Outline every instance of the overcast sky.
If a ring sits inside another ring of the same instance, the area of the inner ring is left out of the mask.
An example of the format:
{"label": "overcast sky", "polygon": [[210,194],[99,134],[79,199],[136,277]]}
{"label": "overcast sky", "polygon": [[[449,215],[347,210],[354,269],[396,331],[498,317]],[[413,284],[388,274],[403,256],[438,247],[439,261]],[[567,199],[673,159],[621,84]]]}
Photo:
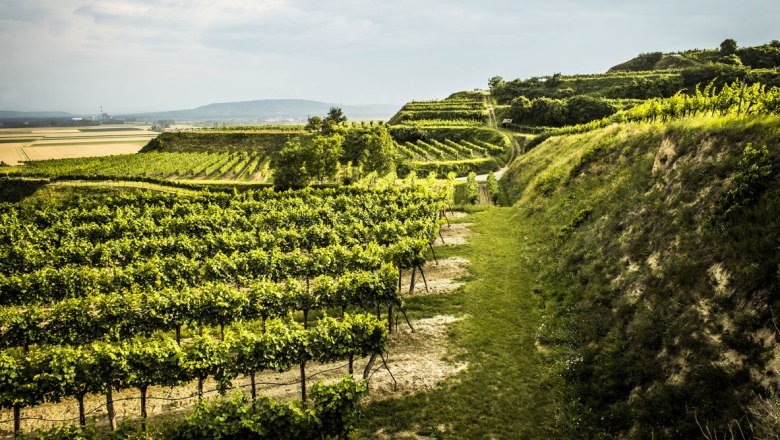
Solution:
{"label": "overcast sky", "polygon": [[780,0],[599,0],[579,1],[539,0],[361,0],[322,1],[293,0],[0,0],[0,110],[56,110],[96,114],[101,104],[110,113],[183,109],[211,103],[273,98],[297,98],[349,104],[392,103],[444,97],[454,91],[486,87],[488,78],[497,74],[509,79],[555,73],[599,73],[642,52],[717,47],[724,38],[735,38],[740,46],[761,44],[780,37]]}

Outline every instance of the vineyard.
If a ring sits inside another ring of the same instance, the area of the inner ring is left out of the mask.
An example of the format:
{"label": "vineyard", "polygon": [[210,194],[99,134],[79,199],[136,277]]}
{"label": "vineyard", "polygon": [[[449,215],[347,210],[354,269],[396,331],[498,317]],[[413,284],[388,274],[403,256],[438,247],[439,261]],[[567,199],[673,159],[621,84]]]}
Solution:
{"label": "vineyard", "polygon": [[[251,377],[251,400],[256,401],[254,374],[263,370],[284,371],[300,369],[301,401],[306,405],[309,387],[315,398],[309,416],[292,424],[304,431],[313,427],[329,435],[342,435],[362,385],[349,379],[337,385],[306,387],[306,363],[347,360],[352,373],[354,359],[370,356],[365,374],[384,351],[387,338],[404,307],[400,292],[402,271],[422,274],[427,252],[438,232],[447,191],[404,188],[381,190],[346,188],[277,193],[269,190],[237,193],[199,193],[188,195],[142,192],[127,192],[41,207],[0,206],[0,348],[0,406],[14,413],[14,431],[21,430],[22,409],[72,398],[79,402],[80,424],[85,424],[84,397],[91,394],[105,394],[109,427],[116,427],[112,393],[125,389],[137,389],[141,398],[139,416],[146,427],[146,393],[150,386],[174,387],[196,381],[199,399],[203,394],[203,384],[209,378],[225,391],[237,377]],[[338,410],[326,406],[340,401]]]}
{"label": "vineyard", "polygon": [[81,179],[94,180],[98,179],[159,180],[177,181],[184,180],[266,183],[272,175],[271,156],[292,138],[307,139],[312,135],[302,130],[302,126],[267,126],[257,127],[247,126],[175,132],[166,132],[153,139],[142,149],[140,154],[127,154],[99,157],[83,157],[68,159],[34,160],[23,161],[23,166],[0,168],[0,172],[7,175],[61,179]]}
{"label": "vineyard", "polygon": [[[683,118],[723,116],[732,115],[750,116],[780,114],[780,87],[769,87],[760,83],[747,84],[737,81],[717,89],[713,82],[703,87],[697,86],[693,93],[679,92],[668,98],[654,98],[605,118],[582,124],[550,130],[546,135],[580,133],[606,127],[616,123],[639,122],[668,122]],[[536,142],[543,140],[547,136],[541,136]]]}
{"label": "vineyard", "polygon": [[468,125],[481,124],[487,121],[488,116],[484,101],[466,98],[449,98],[439,101],[410,102],[404,105],[398,113],[387,122],[392,125],[396,124],[435,125],[448,124],[460,121],[460,125]]}
{"label": "vineyard", "polygon": [[98,178],[110,179],[123,178],[146,178],[176,180],[230,180],[254,182],[261,182],[269,177],[269,166],[270,158],[264,153],[236,152],[184,153],[150,152],[138,154],[109,156],[97,158],[82,158],[34,161],[27,162],[24,167],[15,167],[2,169],[9,174],[50,178],[73,177],[93,179]]}
{"label": "vineyard", "polygon": [[420,175],[433,173],[442,178],[453,172],[458,176],[465,176],[472,172],[483,174],[497,170],[510,159],[512,141],[502,133],[487,124],[490,116],[486,97],[481,94],[456,94],[446,99],[437,101],[408,102],[389,122],[391,134],[396,142],[396,152],[399,159],[398,171],[401,176],[414,172]]}

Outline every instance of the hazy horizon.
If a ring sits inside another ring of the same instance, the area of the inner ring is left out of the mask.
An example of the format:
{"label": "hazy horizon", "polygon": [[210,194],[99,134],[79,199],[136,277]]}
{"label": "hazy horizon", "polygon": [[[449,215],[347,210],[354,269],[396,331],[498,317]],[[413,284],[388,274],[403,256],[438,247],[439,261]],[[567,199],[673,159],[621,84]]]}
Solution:
{"label": "hazy horizon", "polygon": [[454,91],[486,88],[489,77],[497,74],[509,79],[560,73],[597,73],[644,52],[716,47],[724,38],[734,38],[740,46],[763,44],[780,37],[773,33],[780,18],[780,5],[776,1],[749,0],[738,5],[721,0],[701,4],[691,1],[625,2],[598,0],[583,5],[568,1],[493,1],[474,4],[463,1],[396,2],[356,1],[319,2],[288,0],[234,0],[218,2],[171,0],[104,1],[98,0],[0,0],[0,44],[4,67],[0,73],[0,110],[29,111],[58,111],[91,114],[103,109],[112,114],[168,111],[194,108],[213,103],[275,99],[300,99],[353,105],[402,103],[407,101],[445,97]]}

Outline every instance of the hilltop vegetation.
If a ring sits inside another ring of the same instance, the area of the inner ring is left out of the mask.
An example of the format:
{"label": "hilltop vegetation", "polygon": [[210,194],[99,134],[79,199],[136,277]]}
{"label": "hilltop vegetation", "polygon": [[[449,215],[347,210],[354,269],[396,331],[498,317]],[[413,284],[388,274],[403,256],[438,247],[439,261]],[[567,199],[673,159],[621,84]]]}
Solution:
{"label": "hilltop vegetation", "polygon": [[738,48],[734,40],[725,40],[720,49],[706,50],[694,50],[666,54],[659,52],[641,54],[635,58],[612,68],[606,74],[572,75],[562,75],[558,73],[548,76],[505,81],[500,75],[489,79],[490,93],[502,106],[497,116],[511,118],[517,126],[546,126],[557,127],[582,123],[601,118],[622,109],[627,109],[646,99],[671,97],[682,90],[693,94],[697,86],[703,86],[710,83],[719,88],[739,80],[748,84],[761,83],[768,87],[780,85],[780,73],[776,68],[780,63],[780,43],[776,41],[761,46]]}
{"label": "hilltop vegetation", "polygon": [[657,52],[643,53],[632,59],[612,67],[607,72],[632,72],[659,70],[679,70],[705,66],[714,63],[743,66],[753,69],[773,69],[780,66],[780,41],[776,40],[763,45],[739,48],[736,41],[727,38],[720,45],[719,49],[697,49],[679,52],[667,53]]}

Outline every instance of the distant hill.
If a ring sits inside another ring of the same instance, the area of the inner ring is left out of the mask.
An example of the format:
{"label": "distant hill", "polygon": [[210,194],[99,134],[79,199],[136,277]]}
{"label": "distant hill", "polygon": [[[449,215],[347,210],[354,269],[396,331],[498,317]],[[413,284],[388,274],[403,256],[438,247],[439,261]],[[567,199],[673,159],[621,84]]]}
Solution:
{"label": "distant hill", "polygon": [[736,66],[745,66],[755,69],[780,67],[780,41],[775,40],[769,43],[760,46],[737,48],[733,54],[724,54],[718,49],[695,49],[686,51],[667,53],[657,52],[643,53],[625,62],[609,68],[608,72],[627,72],[661,70],[682,70],[704,66],[714,63],[718,63]]}
{"label": "distant hill", "polygon": [[387,119],[397,111],[398,105],[347,105],[321,102],[308,100],[286,99],[277,100],[257,100],[240,102],[214,103],[193,109],[123,115],[122,117],[139,119],[151,121],[155,120],[204,121],[247,120],[260,121],[265,120],[270,121],[289,120],[302,121],[311,116],[324,116],[331,106],[340,107],[350,119]]}
{"label": "distant hill", "polygon": [[70,113],[57,111],[34,111],[30,112],[14,111],[6,111],[0,110],[0,119],[35,118],[52,118],[69,117],[73,117],[74,115]]}

